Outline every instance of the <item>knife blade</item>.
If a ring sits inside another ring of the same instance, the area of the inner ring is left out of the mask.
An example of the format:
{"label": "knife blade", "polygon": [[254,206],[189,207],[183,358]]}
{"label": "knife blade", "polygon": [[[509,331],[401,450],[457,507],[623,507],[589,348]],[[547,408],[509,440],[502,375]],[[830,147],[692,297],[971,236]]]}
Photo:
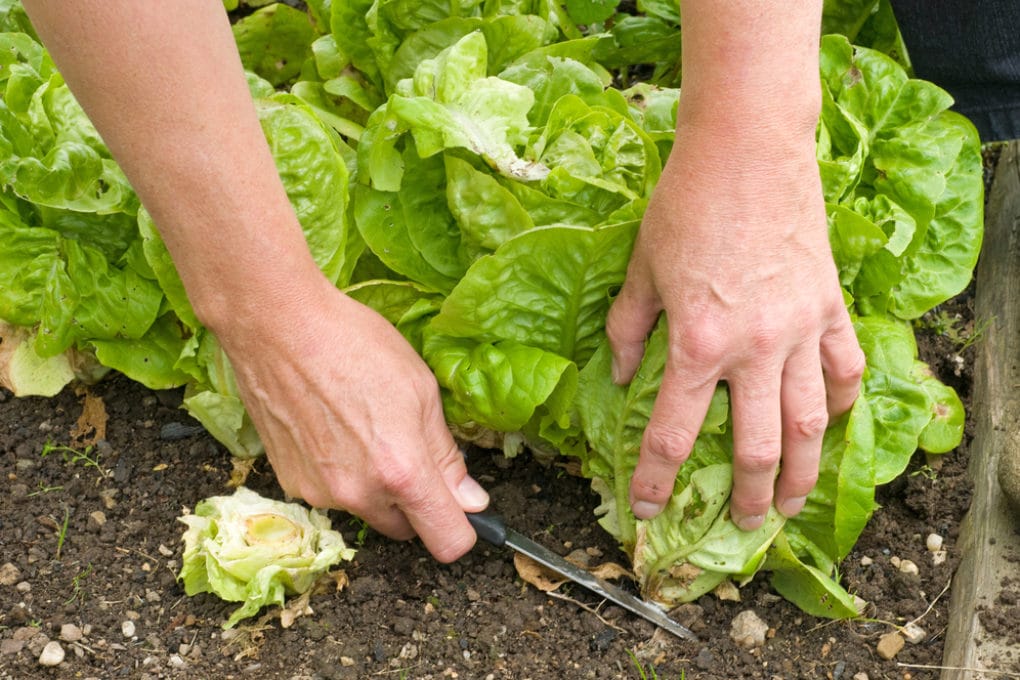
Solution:
{"label": "knife blade", "polygon": [[532,559],[542,565],[667,631],[681,638],[697,642],[698,638],[692,631],[670,618],[661,608],[594,576],[585,570],[570,563],[566,559],[505,525],[502,518],[491,512],[465,513],[478,536],[496,547],[508,547]]}

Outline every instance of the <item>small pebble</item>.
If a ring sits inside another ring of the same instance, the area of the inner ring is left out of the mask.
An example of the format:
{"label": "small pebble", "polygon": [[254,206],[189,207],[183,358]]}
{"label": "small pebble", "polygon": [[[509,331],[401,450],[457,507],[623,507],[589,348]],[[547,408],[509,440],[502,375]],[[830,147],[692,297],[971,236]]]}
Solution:
{"label": "small pebble", "polygon": [[25,647],[25,640],[8,639],[0,640],[0,656],[4,656],[18,653]]}
{"label": "small pebble", "polygon": [[168,660],[168,666],[177,669],[182,669],[187,665],[184,659],[178,654],[171,654]]}
{"label": "small pebble", "polygon": [[894,556],[890,557],[890,564],[894,567],[899,568],[901,561],[899,557],[894,555]]}
{"label": "small pebble", "polygon": [[925,640],[927,635],[926,631],[915,623],[911,622],[904,626],[900,631],[908,643],[914,644],[918,644]]}
{"label": "small pebble", "polygon": [[940,550],[932,553],[932,557],[933,565],[938,566],[943,564],[947,561],[948,554],[946,550]]}
{"label": "small pebble", "polygon": [[86,526],[88,531],[97,532],[103,528],[107,521],[106,515],[103,511],[97,510],[89,513]]}
{"label": "small pebble", "polygon": [[861,557],[860,562],[861,566],[866,567],[873,565],[874,561],[871,557],[865,555]]}
{"label": "small pebble", "polygon": [[75,642],[80,641],[83,637],[83,630],[73,623],[66,623],[61,626],[60,633],[60,639],[61,639],[67,642]]}
{"label": "small pebble", "polygon": [[739,645],[748,649],[760,647],[764,644],[769,627],[753,610],[744,610],[735,617],[731,625],[730,637]]}
{"label": "small pebble", "polygon": [[37,633],[27,640],[26,644],[31,653],[37,657],[42,654],[45,648],[51,641],[49,637],[37,629],[34,629]]}
{"label": "small pebble", "polygon": [[5,586],[13,585],[17,583],[21,580],[21,571],[12,563],[8,562],[0,566],[0,585]]}
{"label": "small pebble", "polygon": [[902,573],[910,575],[919,575],[919,569],[913,561],[909,560],[902,560],[899,565],[899,569]]}
{"label": "small pebble", "polygon": [[168,422],[161,427],[159,438],[168,441],[182,440],[202,433],[205,429],[200,425],[195,425],[176,422]]}
{"label": "small pebble", "polygon": [[880,657],[887,660],[891,660],[901,651],[905,644],[905,640],[898,632],[892,632],[884,635],[880,638],[877,647],[877,651]]}
{"label": "small pebble", "polygon": [[135,636],[136,632],[136,628],[135,623],[131,620],[125,620],[121,625],[121,629],[123,636],[127,638],[131,638]]}
{"label": "small pebble", "polygon": [[40,665],[49,667],[56,666],[63,662],[65,655],[65,651],[58,641],[50,641],[45,646],[39,656],[38,661]]}
{"label": "small pebble", "polygon": [[30,592],[32,588],[31,584],[26,581],[20,581],[15,587],[18,592],[22,594],[25,594]]}
{"label": "small pebble", "polygon": [[870,680],[870,679],[867,673],[863,672],[858,672],[853,676],[853,680]]}
{"label": "small pebble", "polygon": [[926,546],[929,551],[934,553],[940,551],[942,548],[944,541],[943,537],[939,534],[931,533],[926,537]]}

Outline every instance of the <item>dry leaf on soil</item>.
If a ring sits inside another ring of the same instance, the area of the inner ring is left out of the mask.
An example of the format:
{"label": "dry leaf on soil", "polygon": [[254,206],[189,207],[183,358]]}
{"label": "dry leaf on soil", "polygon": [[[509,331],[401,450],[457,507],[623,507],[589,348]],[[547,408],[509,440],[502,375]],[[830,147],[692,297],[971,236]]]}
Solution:
{"label": "dry leaf on soil", "polygon": [[[549,592],[554,591],[570,580],[543,566],[531,559],[519,553],[515,553],[514,564],[520,578],[543,592]],[[606,562],[591,568],[577,557],[578,550],[566,557],[568,561],[584,569],[598,578],[609,580],[624,578],[633,578],[633,574],[628,569],[614,562]]]}
{"label": "dry leaf on soil", "polygon": [[99,441],[106,438],[106,429],[108,417],[102,397],[93,394],[85,389],[82,405],[82,412],[70,434],[72,445],[83,448],[93,446]]}

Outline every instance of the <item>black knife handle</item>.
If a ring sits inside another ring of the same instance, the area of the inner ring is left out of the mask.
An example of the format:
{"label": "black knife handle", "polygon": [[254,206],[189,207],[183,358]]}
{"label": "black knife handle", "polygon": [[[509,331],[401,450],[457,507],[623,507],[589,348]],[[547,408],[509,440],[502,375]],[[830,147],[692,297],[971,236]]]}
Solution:
{"label": "black knife handle", "polygon": [[501,547],[505,544],[507,536],[507,530],[502,518],[492,512],[483,512],[474,513],[466,513],[467,518],[479,537],[497,547]]}

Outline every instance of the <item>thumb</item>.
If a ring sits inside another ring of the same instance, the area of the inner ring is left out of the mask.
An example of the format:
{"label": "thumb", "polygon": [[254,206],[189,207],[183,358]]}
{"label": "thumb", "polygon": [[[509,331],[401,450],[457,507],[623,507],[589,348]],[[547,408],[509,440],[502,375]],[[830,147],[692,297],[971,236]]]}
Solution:
{"label": "thumb", "polygon": [[644,353],[645,341],[655,324],[663,308],[651,284],[646,278],[631,272],[609,310],[606,323],[606,331],[613,357],[612,374],[614,383],[622,385],[629,383],[638,369]]}
{"label": "thumb", "polygon": [[489,495],[476,480],[469,475],[465,462],[464,454],[451,437],[448,447],[443,449],[446,453],[442,454],[436,461],[436,465],[445,484],[451,493],[465,512],[479,512],[485,509],[489,503]]}

